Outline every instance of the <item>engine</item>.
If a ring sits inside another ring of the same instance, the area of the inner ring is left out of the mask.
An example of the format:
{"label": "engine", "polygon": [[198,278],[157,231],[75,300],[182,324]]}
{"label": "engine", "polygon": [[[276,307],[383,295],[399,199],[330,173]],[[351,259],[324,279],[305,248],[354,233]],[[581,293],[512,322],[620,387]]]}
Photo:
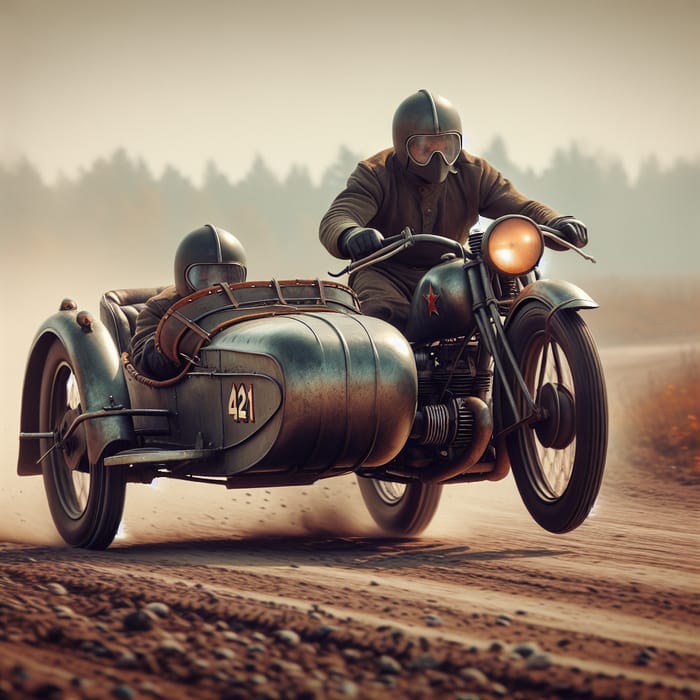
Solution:
{"label": "engine", "polygon": [[483,444],[485,432],[490,436],[492,425],[490,413],[487,405],[492,383],[492,373],[490,369],[480,369],[476,357],[476,344],[460,339],[452,341],[448,340],[415,351],[418,380],[418,409],[405,455],[414,467],[434,462],[435,458],[449,458],[475,444]]}

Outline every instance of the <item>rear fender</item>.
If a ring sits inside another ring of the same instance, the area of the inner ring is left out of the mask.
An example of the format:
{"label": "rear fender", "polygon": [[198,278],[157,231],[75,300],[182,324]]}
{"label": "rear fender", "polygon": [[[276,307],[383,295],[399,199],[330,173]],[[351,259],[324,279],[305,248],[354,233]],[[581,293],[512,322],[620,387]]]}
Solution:
{"label": "rear fender", "polygon": [[[67,308],[48,318],[36,334],[30,350],[25,372],[21,403],[20,433],[39,433],[39,411],[43,370],[50,347],[57,341],[63,344],[69,358],[79,387],[83,413],[118,407],[130,407],[126,382],[122,372],[119,353],[108,330],[101,322],[85,312],[79,312],[74,308]],[[97,463],[108,446],[118,442],[130,447],[135,441],[131,417],[114,415],[84,422],[88,457],[91,464]],[[18,475],[37,475],[42,473],[40,458],[40,440],[34,437],[26,437],[19,440]]]}

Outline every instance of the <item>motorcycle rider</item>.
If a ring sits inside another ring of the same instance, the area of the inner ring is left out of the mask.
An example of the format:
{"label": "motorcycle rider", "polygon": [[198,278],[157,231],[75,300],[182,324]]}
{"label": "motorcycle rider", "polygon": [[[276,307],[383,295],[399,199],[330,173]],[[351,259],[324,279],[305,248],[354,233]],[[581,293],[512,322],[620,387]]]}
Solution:
{"label": "motorcycle rider", "polygon": [[[321,220],[319,230],[320,241],[334,257],[358,260],[380,249],[384,237],[398,234],[407,226],[417,233],[434,233],[464,243],[480,215],[493,219],[509,214],[520,214],[556,229],[561,237],[577,247],[586,246],[587,226],[572,216],[562,216],[546,205],[527,198],[494,167],[486,161],[463,150],[461,119],[456,109],[447,99],[423,89],[409,96],[398,106],[393,119],[393,146],[360,162],[350,176],[345,189],[338,194]],[[417,245],[390,259],[352,273],[348,282],[358,295],[363,313],[384,319],[404,331],[413,291],[426,271],[440,260],[435,253],[430,258]],[[562,248],[548,241],[549,248]]]}
{"label": "motorcycle rider", "polygon": [[158,324],[165,313],[174,303],[198,290],[220,283],[237,283],[245,281],[247,273],[245,252],[243,246],[233,234],[215,226],[207,224],[187,234],[180,243],[175,253],[174,266],[175,285],[164,288],[160,293],[149,299],[137,318],[134,335],[131,340],[130,357],[132,364],[142,373],[154,379],[166,379],[176,376],[181,368],[160,352],[155,342],[155,335]]}

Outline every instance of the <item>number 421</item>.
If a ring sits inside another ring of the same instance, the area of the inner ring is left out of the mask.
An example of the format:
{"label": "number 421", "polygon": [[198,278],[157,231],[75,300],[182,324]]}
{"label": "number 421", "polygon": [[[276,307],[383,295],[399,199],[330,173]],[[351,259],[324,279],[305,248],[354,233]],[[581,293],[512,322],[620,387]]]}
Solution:
{"label": "number 421", "polygon": [[253,392],[253,388],[252,384],[246,385],[242,383],[239,385],[234,383],[231,390],[228,407],[228,414],[232,416],[235,422],[255,423]]}

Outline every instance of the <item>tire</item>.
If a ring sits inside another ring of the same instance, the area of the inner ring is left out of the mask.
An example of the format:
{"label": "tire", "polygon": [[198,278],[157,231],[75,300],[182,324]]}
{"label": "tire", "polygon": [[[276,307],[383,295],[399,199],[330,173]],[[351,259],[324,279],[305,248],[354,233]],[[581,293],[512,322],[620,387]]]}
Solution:
{"label": "tire", "polygon": [[[44,485],[52,518],[59,533],[69,545],[91,549],[105,549],[111,544],[118,530],[122,517],[126,487],[126,473],[124,468],[105,468],[102,458],[94,465],[89,464],[82,428],[79,428],[69,442],[68,451],[50,439],[43,439],[41,448]],[[49,349],[42,374],[40,402],[40,431],[56,433],[67,427],[82,410],[83,396],[70,356],[61,342],[57,340]]]}
{"label": "tire", "polygon": [[[597,498],[602,480],[607,449],[608,421],[606,389],[601,365],[593,339],[584,321],[576,312],[564,311],[550,315],[550,309],[538,303],[530,303],[518,310],[507,327],[508,338],[526,383],[533,395],[538,382],[545,341],[545,328],[548,320],[551,345],[547,345],[544,378],[536,399],[538,406],[547,410],[547,417],[532,425],[525,424],[507,436],[508,451],[515,480],[525,506],[538,524],[552,533],[564,533],[578,527],[588,516]],[[525,399],[512,382],[517,403],[523,415],[527,414]],[[555,356],[559,358],[558,369]]]}
{"label": "tire", "polygon": [[357,476],[358,484],[368,511],[374,520],[387,535],[400,537],[420,535],[431,521],[438,507],[442,491],[442,485],[414,483],[406,485],[392,482]]}

